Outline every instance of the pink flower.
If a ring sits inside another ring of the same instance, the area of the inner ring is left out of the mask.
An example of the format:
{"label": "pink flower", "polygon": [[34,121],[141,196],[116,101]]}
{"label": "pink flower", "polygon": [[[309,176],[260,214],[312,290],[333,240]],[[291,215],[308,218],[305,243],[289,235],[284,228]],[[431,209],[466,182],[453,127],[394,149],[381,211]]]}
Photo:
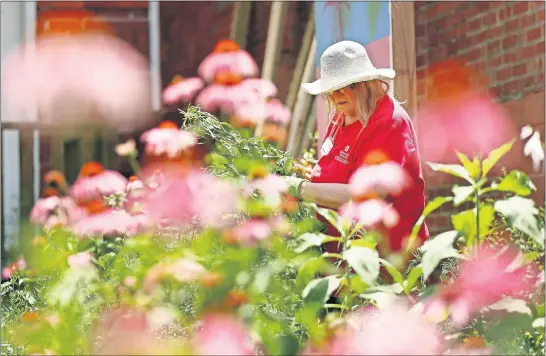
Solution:
{"label": "pink flower", "polygon": [[19,257],[17,260],[3,269],[2,270],[2,278],[5,280],[9,279],[16,273],[21,270],[22,270],[26,269],[27,265],[25,260],[23,257]]}
{"label": "pink flower", "polygon": [[452,321],[460,325],[465,325],[475,312],[498,301],[505,296],[515,296],[521,293],[530,292],[533,288],[535,275],[529,276],[525,267],[511,268],[517,254],[510,249],[499,256],[499,252],[485,246],[480,246],[477,254],[469,260],[462,263],[460,267],[460,275],[452,285],[446,286],[438,296],[434,297],[426,304],[425,311],[427,316],[436,321],[443,320],[450,313]]}
{"label": "pink flower", "polygon": [[262,100],[252,102],[238,106],[238,107],[233,115],[237,118],[237,122],[241,124],[240,126],[248,126],[255,127],[259,121],[265,121],[268,115],[267,104]]}
{"label": "pink flower", "polygon": [[77,206],[75,201],[70,197],[64,197],[52,196],[47,198],[42,198],[37,201],[30,213],[30,221],[35,224],[39,224],[48,227],[52,227],[56,225],[64,225],[75,222],[79,220],[87,215],[85,210]]}
{"label": "pink flower", "polygon": [[166,155],[170,158],[174,158],[178,156],[183,152],[191,148],[197,144],[197,138],[190,132],[173,128],[154,128],[145,132],[141,136],[141,141],[145,142],[145,149],[146,153],[156,156]]}
{"label": "pink flower", "polygon": [[282,194],[288,192],[288,186],[282,176],[271,174],[263,178],[257,179],[252,182],[252,187],[257,190],[261,194],[268,205],[277,206],[281,202]]}
{"label": "pink flower", "polygon": [[[458,161],[455,155],[455,150],[465,154],[470,157],[480,154],[486,157],[492,149],[499,147],[513,138],[516,132],[510,119],[502,107],[493,97],[473,92],[468,92],[451,99],[442,101],[425,103],[420,109],[418,114],[419,120],[419,132],[420,150],[423,160],[437,162],[451,162]],[[467,134],[459,134],[463,131]]]}
{"label": "pink flower", "polygon": [[197,105],[204,111],[212,113],[220,109],[229,96],[229,91],[228,87],[218,84],[211,84],[201,91],[197,96],[195,100],[195,104]]}
{"label": "pink flower", "polygon": [[77,125],[88,122],[99,120],[101,124],[111,125],[118,129],[131,130],[149,120],[151,107],[150,78],[148,66],[144,57],[126,43],[116,37],[97,34],[83,34],[68,36],[49,36],[24,45],[9,55],[3,63],[2,84],[2,91],[10,93],[5,102],[6,108],[13,114],[24,112],[29,106],[37,108],[39,120],[47,124]]}
{"label": "pink flower", "polygon": [[411,185],[411,179],[407,172],[398,164],[394,162],[387,162],[377,165],[365,165],[360,167],[351,177],[349,181],[349,191],[353,197],[358,198],[367,197],[375,195],[384,196],[389,195],[396,196],[400,195],[403,191]]}
{"label": "pink flower", "polygon": [[168,265],[166,272],[170,274],[177,280],[181,282],[189,282],[197,279],[203,275],[207,270],[200,264],[190,259],[186,258],[182,258]]}
{"label": "pink flower", "polygon": [[194,98],[198,91],[202,89],[205,85],[204,81],[198,77],[194,77],[185,79],[177,83],[170,85],[164,90],[163,95],[163,101],[167,104],[175,104],[181,101],[184,102],[190,102]]}
{"label": "pink flower", "polygon": [[268,113],[267,118],[269,121],[277,123],[281,125],[288,125],[291,119],[292,113],[287,107],[283,105],[281,101],[277,99],[272,99],[267,102],[267,109]]}
{"label": "pink flower", "polygon": [[90,266],[91,266],[92,259],[92,255],[88,252],[79,252],[79,253],[72,255],[68,257],[68,263],[70,267],[75,268],[86,268]]}
{"label": "pink flower", "polygon": [[124,210],[115,209],[111,209],[95,215],[92,215],[81,220],[72,226],[72,230],[81,237],[90,237],[103,235],[107,237],[114,236],[123,236],[127,235],[131,236],[143,231],[150,226],[150,222],[147,216],[143,214],[131,215]]}
{"label": "pink flower", "polygon": [[79,177],[70,189],[70,194],[77,202],[86,202],[101,198],[110,195],[125,192],[128,181],[124,176],[117,172],[112,170],[107,170],[96,175],[89,177]]}
{"label": "pink flower", "polygon": [[352,327],[348,326],[345,331],[335,338],[327,351],[327,355],[436,355],[440,354],[443,346],[440,337],[440,331],[421,314],[410,311],[405,303],[395,303],[381,310],[356,312],[351,318]]}
{"label": "pink flower", "polygon": [[244,326],[240,321],[229,315],[217,314],[207,314],[202,319],[202,324],[201,328],[194,337],[192,343],[194,352],[198,355],[252,355],[254,354],[250,340],[250,335]]}
{"label": "pink flower", "polygon": [[362,224],[364,228],[376,228],[380,226],[383,226],[387,228],[391,228],[397,225],[399,220],[399,214],[391,205],[382,200],[376,199],[372,199],[360,203],[356,203],[351,201],[342,206],[340,210],[341,215],[349,219],[358,221]]}
{"label": "pink flower", "polygon": [[216,53],[211,53],[203,60],[198,69],[198,74],[207,82],[212,82],[220,72],[229,72],[242,77],[252,77],[258,75],[258,68],[256,63],[247,51],[242,50],[232,52]]}
{"label": "pink flower", "polygon": [[267,221],[259,219],[253,219],[242,223],[228,232],[226,238],[229,243],[237,242],[245,246],[252,246],[258,242],[266,240],[272,233],[272,229],[270,225]]}
{"label": "pink flower", "polygon": [[145,209],[154,221],[160,222],[166,219],[173,225],[185,225],[196,219],[205,224],[215,225],[219,223],[223,216],[235,212],[237,207],[238,193],[232,185],[207,174],[198,172],[183,173],[165,168],[161,181],[158,187],[150,191],[144,198],[142,202]]}
{"label": "pink flower", "polygon": [[267,79],[259,78],[249,78],[242,81],[239,86],[242,90],[248,94],[252,92],[257,94],[257,96],[263,99],[274,97],[277,93],[277,88],[273,82]]}

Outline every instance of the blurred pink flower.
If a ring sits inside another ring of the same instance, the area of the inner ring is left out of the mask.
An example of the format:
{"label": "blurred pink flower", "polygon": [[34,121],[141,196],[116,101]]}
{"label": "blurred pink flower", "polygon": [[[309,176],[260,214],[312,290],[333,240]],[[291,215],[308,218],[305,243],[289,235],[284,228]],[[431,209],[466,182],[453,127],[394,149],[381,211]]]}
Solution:
{"label": "blurred pink flower", "polygon": [[288,125],[291,119],[292,113],[280,100],[276,99],[272,99],[267,102],[267,109],[268,113],[267,116],[267,120],[282,125]]}
{"label": "blurred pink flower", "polygon": [[25,259],[22,257],[18,257],[16,261],[2,269],[2,279],[6,280],[7,279],[11,278],[14,274],[21,270],[22,270],[26,269],[27,265]]}
{"label": "blurred pink flower", "polygon": [[349,181],[349,191],[354,198],[364,198],[377,195],[383,197],[388,195],[397,196],[401,194],[405,189],[409,187],[411,183],[411,179],[407,172],[398,164],[394,162],[386,162],[378,165],[364,165],[357,169],[355,173],[351,177]]}
{"label": "blurred pink flower", "polygon": [[81,237],[105,236],[106,237],[119,237],[135,235],[143,231],[150,226],[150,221],[145,214],[141,214],[131,215],[124,210],[115,209],[111,209],[104,212],[94,215],[85,218],[72,225],[72,230]]}
{"label": "blurred pink flower", "polygon": [[42,198],[37,201],[30,213],[30,220],[32,223],[42,225],[48,227],[52,227],[56,225],[64,225],[78,221],[87,215],[85,209],[78,207],[74,199],[70,197],[64,197],[53,196],[46,198]]}
{"label": "blurred pink flower", "polygon": [[174,84],[169,85],[163,92],[163,101],[167,104],[175,104],[181,102],[181,101],[186,103],[191,101],[195,96],[205,85],[204,81],[198,77],[193,77],[191,78],[186,78],[181,81]]}
{"label": "blurred pink flower", "polygon": [[206,269],[200,264],[190,259],[186,258],[181,258],[169,264],[166,270],[166,272],[170,274],[177,280],[181,282],[189,282],[197,279],[206,273]]}
{"label": "blurred pink flower", "polygon": [[234,115],[237,119],[237,126],[248,126],[255,127],[259,121],[263,121],[267,118],[268,114],[267,106],[264,100],[258,100],[251,103],[248,103],[238,106],[235,111]]}
{"label": "blurred pink flower", "polygon": [[97,34],[83,34],[68,36],[50,36],[39,39],[35,42],[26,44],[9,55],[2,64],[2,92],[10,93],[6,98],[5,107],[16,116],[35,106],[41,123],[52,124],[76,125],[100,120],[101,124],[111,125],[119,130],[130,130],[150,119],[151,102],[149,69],[145,58],[128,44],[113,36]]}
{"label": "blurred pink flower", "polygon": [[[197,171],[186,173],[162,167],[162,176],[160,184],[146,195],[142,201],[144,208],[155,222],[160,222],[165,219],[174,225],[185,225],[196,219],[204,224],[215,225],[219,223],[223,215],[232,213],[237,209],[238,193],[232,185],[208,174]],[[145,177],[149,176],[149,172],[145,172]]]}
{"label": "blurred pink flower", "polygon": [[247,51],[241,49],[233,52],[213,53],[209,54],[201,63],[198,69],[198,74],[207,82],[213,82],[217,75],[222,72],[228,72],[243,77],[252,77],[258,75],[258,68],[256,63],[252,57]]}
{"label": "blurred pink flower", "polygon": [[470,157],[480,154],[485,157],[492,150],[511,140],[516,133],[512,123],[500,104],[491,96],[473,92],[467,92],[448,100],[427,102],[423,105],[418,114],[419,120],[419,131],[420,151],[424,160],[438,162],[453,162],[458,161],[454,152],[456,150]]}
{"label": "blurred pink flower", "polygon": [[254,355],[250,339],[250,335],[242,323],[233,316],[221,314],[207,314],[202,319],[202,324],[200,329],[193,338],[193,351],[198,355]]}
{"label": "blurred pink flower", "polygon": [[90,266],[92,261],[93,256],[88,252],[80,252],[75,254],[68,257],[68,263],[70,267],[75,268],[86,268]]}
{"label": "blurred pink flower", "polygon": [[264,99],[273,97],[278,94],[277,88],[273,82],[267,79],[259,78],[248,78],[239,83],[239,88],[244,92],[248,94],[253,93],[257,94],[256,96]]}
{"label": "blurred pink flower", "polygon": [[513,250],[507,250],[502,254],[484,245],[479,247],[478,253],[473,255],[469,260],[462,263],[460,267],[460,275],[451,285],[445,286],[440,293],[425,304],[425,313],[431,320],[440,321],[451,315],[451,319],[458,325],[465,325],[475,312],[498,301],[504,296],[515,296],[520,293],[532,291],[535,277],[534,272],[530,277],[524,265],[513,269],[512,265],[517,255]]}
{"label": "blurred pink flower", "polygon": [[238,226],[229,231],[225,237],[228,243],[239,243],[244,246],[253,246],[258,242],[266,240],[272,233],[272,228],[268,222],[264,220],[258,219],[253,219],[239,224]]}
{"label": "blurred pink flower", "polygon": [[280,204],[282,198],[282,194],[288,192],[288,186],[284,178],[278,175],[274,174],[270,174],[265,177],[254,180],[251,184],[252,188],[257,190],[264,198],[265,202],[269,205],[275,206]]}
{"label": "blurred pink flower", "polygon": [[351,201],[343,205],[340,210],[341,215],[349,219],[358,221],[362,224],[364,228],[376,228],[383,226],[387,228],[391,228],[397,225],[399,220],[399,214],[391,205],[382,200],[376,199],[370,199],[372,200],[367,200],[360,203],[356,203]]}
{"label": "blurred pink flower", "polygon": [[202,110],[210,113],[214,113],[216,111],[221,108],[225,101],[228,99],[230,92],[228,87],[220,84],[211,84],[201,91],[197,96],[195,100],[195,104],[199,106]]}
{"label": "blurred pink flower", "polygon": [[344,332],[335,337],[327,351],[327,355],[437,355],[441,353],[443,346],[440,337],[440,332],[435,325],[427,321],[422,314],[410,311],[405,303],[393,303],[383,309],[371,311],[359,311],[350,316],[352,326],[347,326]]}
{"label": "blurred pink flower", "polygon": [[146,144],[145,149],[146,153],[156,156],[166,155],[170,158],[174,158],[180,155],[181,153],[197,144],[197,137],[188,131],[172,128],[154,128],[143,133],[140,138]]}
{"label": "blurred pink flower", "polygon": [[79,177],[74,183],[70,189],[70,195],[78,202],[86,202],[101,198],[110,195],[125,192],[127,186],[128,180],[122,175],[119,172],[111,170],[105,170],[105,171],[90,177]]}

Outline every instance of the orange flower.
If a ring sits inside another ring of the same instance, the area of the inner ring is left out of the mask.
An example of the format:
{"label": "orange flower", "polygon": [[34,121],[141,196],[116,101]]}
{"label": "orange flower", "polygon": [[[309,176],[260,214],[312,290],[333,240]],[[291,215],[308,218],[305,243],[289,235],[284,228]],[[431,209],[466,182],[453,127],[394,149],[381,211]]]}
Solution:
{"label": "orange flower", "polygon": [[105,211],[108,210],[108,207],[102,199],[96,199],[98,200],[93,200],[80,205],[82,207],[86,210],[88,214],[97,214]]}
{"label": "orange flower", "polygon": [[221,274],[213,272],[212,272],[205,274],[200,280],[202,285],[206,287],[213,287],[218,285],[222,283],[224,279],[224,278]]}
{"label": "orange flower", "polygon": [[230,71],[220,71],[215,77],[214,82],[218,84],[225,85],[234,85],[238,84],[243,80],[242,76],[237,74]]}
{"label": "orange flower", "polygon": [[99,33],[112,34],[114,31],[110,25],[99,17],[90,12],[82,10],[58,10],[56,11],[46,11],[39,14],[37,26],[37,34],[39,37],[48,35],[92,33]]}
{"label": "orange flower", "polygon": [[363,161],[363,165],[376,165],[384,163],[390,161],[389,157],[386,153],[381,150],[371,150],[365,157]]}
{"label": "orange flower", "polygon": [[263,128],[262,137],[267,141],[275,142],[281,145],[284,143],[287,137],[287,128],[276,124],[272,124],[266,123]]}
{"label": "orange flower", "polygon": [[466,347],[471,348],[482,348],[486,347],[486,344],[483,338],[478,336],[472,336],[465,338],[463,342]]}
{"label": "orange flower", "polygon": [[171,81],[169,85],[172,85],[177,84],[183,81],[184,81],[184,77],[178,74],[174,76]]}
{"label": "orange flower", "polygon": [[235,42],[232,40],[220,40],[215,46],[213,50],[213,53],[224,53],[235,52],[239,50],[240,50],[240,46]]}
{"label": "orange flower", "polygon": [[57,196],[61,195],[65,195],[68,187],[64,174],[59,171],[53,170],[46,173],[43,178],[43,184],[44,188],[42,193],[43,197]]}
{"label": "orange flower", "polygon": [[180,128],[177,124],[172,121],[168,120],[164,120],[166,121],[162,121],[158,126],[158,128],[163,129],[180,129]]}
{"label": "orange flower", "polygon": [[32,321],[36,321],[39,317],[39,315],[35,312],[26,312],[22,317],[23,321],[29,322]]}
{"label": "orange flower", "polygon": [[86,177],[92,177],[101,173],[105,171],[105,169],[103,165],[95,161],[91,161],[83,165],[78,176],[83,178]]}
{"label": "orange flower", "polygon": [[239,291],[233,290],[228,293],[228,294],[225,299],[224,304],[226,308],[235,308],[240,306],[248,302],[248,295],[243,291]]}

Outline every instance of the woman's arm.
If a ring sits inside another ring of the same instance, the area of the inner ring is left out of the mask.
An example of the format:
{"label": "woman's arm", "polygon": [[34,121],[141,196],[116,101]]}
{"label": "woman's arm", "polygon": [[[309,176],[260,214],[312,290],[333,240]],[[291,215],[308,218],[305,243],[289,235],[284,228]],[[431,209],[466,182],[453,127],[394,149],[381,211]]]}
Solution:
{"label": "woman's arm", "polygon": [[312,183],[307,181],[302,184],[300,192],[301,197],[305,200],[313,202],[321,206],[332,209],[337,209],[350,200],[351,195],[349,194],[348,184],[328,183]]}

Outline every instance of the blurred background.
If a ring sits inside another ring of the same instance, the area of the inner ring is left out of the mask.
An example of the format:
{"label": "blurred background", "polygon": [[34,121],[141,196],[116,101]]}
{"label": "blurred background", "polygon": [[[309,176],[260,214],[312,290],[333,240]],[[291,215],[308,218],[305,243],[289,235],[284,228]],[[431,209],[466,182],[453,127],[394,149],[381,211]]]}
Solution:
{"label": "blurred background", "polygon": [[[75,180],[82,164],[92,160],[100,162],[106,167],[129,175],[130,167],[113,150],[116,144],[138,136],[145,130],[166,119],[182,122],[176,106],[162,105],[161,93],[177,76],[194,77],[200,63],[221,39],[230,39],[249,52],[258,64],[263,78],[271,79],[278,88],[278,98],[294,113],[283,147],[297,156],[312,145],[314,132],[323,133],[327,117],[322,101],[303,94],[299,89],[300,83],[316,79],[320,53],[331,44],[342,39],[356,40],[364,44],[376,66],[393,66],[398,74],[392,89],[415,122],[424,159],[449,160],[432,154],[439,151],[435,144],[446,142],[420,112],[429,102],[449,96],[455,88],[470,86],[473,78],[485,78],[480,88],[488,92],[506,115],[506,121],[489,125],[450,126],[437,119],[450,136],[462,137],[452,149],[464,149],[466,136],[480,141],[498,133],[503,142],[518,135],[521,128],[528,125],[545,136],[544,70],[545,42],[545,6],[543,1],[481,1],[477,2],[433,1],[406,2],[306,1],[269,2],[185,1],[17,1],[1,3],[2,65],[9,54],[22,44],[50,34],[93,32],[113,34],[130,45],[147,60],[150,77],[151,118],[141,127],[97,127],[85,130],[71,130],[54,122],[44,122],[33,110],[15,115],[4,110],[7,92],[2,91],[0,184],[2,253],[18,245],[20,219],[28,215],[40,192],[41,177],[51,169],[62,171],[70,184]],[[508,170],[519,169],[528,174],[538,187],[533,197],[537,204],[544,205],[544,168],[533,169],[532,162],[524,156],[523,141],[517,141],[513,149],[499,164]],[[428,199],[448,194],[453,182],[447,174],[435,174],[425,166]],[[427,219],[433,235],[450,229],[452,206],[438,210]],[[482,122],[480,116],[469,117],[473,124]],[[460,71],[462,67],[472,68],[472,72]],[[490,136],[482,137],[474,131]]]}

